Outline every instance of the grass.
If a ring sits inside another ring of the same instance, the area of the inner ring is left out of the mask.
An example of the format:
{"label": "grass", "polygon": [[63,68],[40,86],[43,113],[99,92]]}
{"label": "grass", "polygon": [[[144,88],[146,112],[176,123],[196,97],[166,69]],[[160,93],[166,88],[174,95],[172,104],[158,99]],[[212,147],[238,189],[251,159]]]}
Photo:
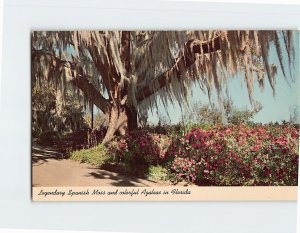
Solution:
{"label": "grass", "polygon": [[103,144],[101,144],[94,147],[86,149],[83,149],[71,152],[70,159],[83,163],[92,164],[90,165],[97,166],[101,166],[107,163],[108,163],[111,158],[111,156],[109,156],[108,151]]}

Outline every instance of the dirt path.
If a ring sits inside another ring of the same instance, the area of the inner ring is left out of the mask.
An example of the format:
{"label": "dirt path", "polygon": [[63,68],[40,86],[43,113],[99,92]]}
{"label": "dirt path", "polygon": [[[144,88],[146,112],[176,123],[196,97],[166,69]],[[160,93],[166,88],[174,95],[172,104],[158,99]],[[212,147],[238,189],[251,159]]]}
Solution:
{"label": "dirt path", "polygon": [[58,152],[51,148],[44,148],[37,145],[33,145],[32,152],[32,184],[34,187],[41,186],[164,186],[169,184],[162,182],[156,182],[145,179],[127,177],[114,172],[104,170],[85,164],[81,164],[77,162],[64,158],[63,154]]}

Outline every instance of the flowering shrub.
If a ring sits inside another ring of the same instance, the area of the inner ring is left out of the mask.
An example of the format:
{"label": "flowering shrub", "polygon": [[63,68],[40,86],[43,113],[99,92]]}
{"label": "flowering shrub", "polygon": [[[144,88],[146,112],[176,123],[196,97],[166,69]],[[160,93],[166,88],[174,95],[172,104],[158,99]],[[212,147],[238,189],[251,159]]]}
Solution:
{"label": "flowering shrub", "polygon": [[166,170],[170,171],[177,176],[200,185],[214,185],[218,186],[237,185],[297,185],[298,169],[298,161],[299,133],[297,129],[291,125],[286,124],[280,125],[231,125],[226,127],[202,128],[194,128],[184,135],[178,133],[176,137],[163,133],[158,133],[154,130],[144,129],[129,133],[125,136],[116,138],[108,144],[108,153],[113,156],[113,162],[120,164],[125,165],[126,171],[133,174],[145,174],[151,165],[162,165]]}
{"label": "flowering shrub", "polygon": [[122,162],[127,165],[129,170],[134,173],[139,168],[141,169],[146,166],[155,165],[160,164],[165,159],[165,155],[170,144],[171,144],[171,140],[166,135],[154,133],[151,133],[145,130],[141,130],[129,133],[123,137],[116,138],[108,144],[108,149],[113,156],[114,157],[114,161],[119,163]]}
{"label": "flowering shrub", "polygon": [[298,169],[298,161],[299,133],[297,129],[288,125],[256,125],[252,127],[243,125],[233,125],[229,127],[214,128],[209,130],[204,130],[199,128],[193,129],[183,137],[174,141],[168,150],[167,155],[173,158],[171,169],[181,177],[201,185],[297,185]]}

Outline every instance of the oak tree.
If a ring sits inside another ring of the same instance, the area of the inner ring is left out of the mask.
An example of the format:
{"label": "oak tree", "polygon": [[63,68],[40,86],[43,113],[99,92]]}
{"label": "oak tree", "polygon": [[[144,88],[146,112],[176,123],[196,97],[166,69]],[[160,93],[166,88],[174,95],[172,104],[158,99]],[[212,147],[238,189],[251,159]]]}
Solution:
{"label": "oak tree", "polygon": [[255,107],[256,103],[253,96],[253,88],[256,80],[263,89],[266,77],[271,87],[275,93],[275,77],[278,67],[270,62],[269,56],[270,48],[273,46],[279,59],[279,67],[285,77],[289,77],[288,70],[294,61],[293,36],[292,31],[215,31],[36,31],[32,32],[31,54],[32,58],[32,86],[39,85],[41,79],[54,83],[56,87],[64,92],[71,90],[84,96],[87,103],[92,103],[108,116],[108,127],[104,142],[108,142],[118,132],[123,135],[127,130],[132,130],[138,128],[138,118],[150,109],[157,108],[158,98],[165,105],[176,101],[181,104],[188,99],[192,83],[198,82],[201,89],[210,95],[214,88],[220,98],[225,83],[238,73],[242,73],[247,86],[250,103]]}

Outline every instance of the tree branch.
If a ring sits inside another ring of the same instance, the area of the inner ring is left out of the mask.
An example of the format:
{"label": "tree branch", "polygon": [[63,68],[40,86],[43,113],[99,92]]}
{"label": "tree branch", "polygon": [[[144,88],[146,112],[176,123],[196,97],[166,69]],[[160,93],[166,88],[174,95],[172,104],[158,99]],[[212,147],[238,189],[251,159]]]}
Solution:
{"label": "tree branch", "polygon": [[106,113],[109,111],[109,107],[110,105],[108,100],[102,96],[98,89],[96,89],[92,83],[86,78],[83,76],[79,75],[79,78],[78,76],[71,81],[75,84],[73,85],[77,86],[90,100],[104,113]]}
{"label": "tree branch", "polygon": [[130,73],[131,68],[130,59],[130,31],[122,31],[121,44],[121,46],[120,57],[123,64],[127,73]]}
{"label": "tree branch", "polygon": [[195,58],[194,54],[197,53],[204,54],[211,53],[221,50],[221,38],[222,37],[218,36],[209,41],[191,40],[186,43],[184,47],[184,52],[182,56],[178,59],[172,67],[160,75],[155,78],[150,84],[141,88],[137,91],[136,98],[138,102],[140,102],[155,93],[160,89],[167,85],[167,84],[171,82],[171,77],[176,77],[179,79],[183,77],[182,75],[186,69],[190,67],[195,62]]}
{"label": "tree branch", "polygon": [[74,75],[74,70],[81,70],[82,72],[82,69],[78,69],[74,68],[79,65],[68,61],[62,60],[53,55],[51,52],[42,50],[37,50],[34,48],[32,48],[32,61],[33,63],[35,57],[38,56],[49,56],[49,57],[52,61],[56,61],[52,65],[56,67],[61,66],[71,67],[72,76],[73,78],[71,81],[74,85],[80,89],[84,94],[86,96],[100,109],[105,113],[109,111],[109,100],[103,97],[103,96],[97,88],[91,83],[86,75],[82,74],[78,74]]}

